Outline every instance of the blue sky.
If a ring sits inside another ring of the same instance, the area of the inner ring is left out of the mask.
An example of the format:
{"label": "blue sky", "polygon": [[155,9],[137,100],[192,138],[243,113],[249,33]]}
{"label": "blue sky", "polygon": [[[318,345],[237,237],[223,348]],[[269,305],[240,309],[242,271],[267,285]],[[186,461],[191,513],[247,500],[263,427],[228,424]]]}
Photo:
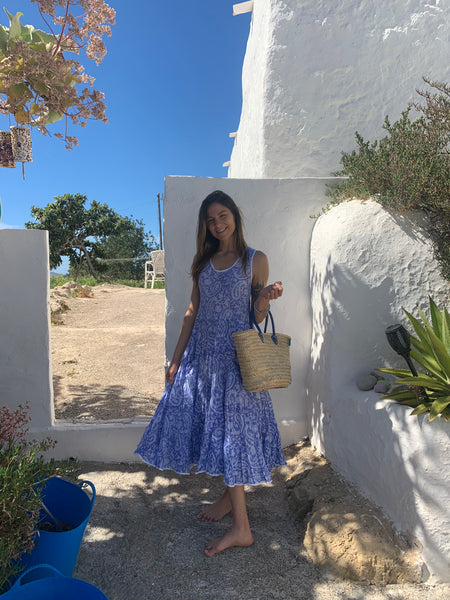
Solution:
{"label": "blue sky", "polygon": [[[25,164],[26,178],[22,180],[21,163],[14,169],[0,168],[0,195],[2,203],[2,227],[23,228],[26,221],[31,220],[30,206],[45,206],[57,196],[67,193],[85,193],[88,199],[106,203],[122,215],[142,219],[146,227],[158,238],[157,193],[163,193],[165,175],[184,175],[226,177],[228,170],[221,165],[230,158],[233,142],[228,134],[238,128],[242,98],[241,73],[251,19],[250,13],[233,17],[233,5],[240,0],[111,0],[107,3],[116,10],[116,24],[112,29],[112,36],[106,39],[108,53],[101,65],[83,59],[87,73],[96,78],[95,87],[105,93],[109,123],[90,121],[85,129],[71,125],[69,133],[78,137],[80,144],[69,153],[56,137],[45,137],[33,129],[33,163]],[[28,0],[5,0],[4,6],[11,12],[23,12],[22,23],[45,29],[34,5]],[[9,129],[9,118],[0,114],[2,129]],[[8,25],[7,16],[0,10],[0,24]],[[49,128],[55,132],[61,128],[56,124]]]}

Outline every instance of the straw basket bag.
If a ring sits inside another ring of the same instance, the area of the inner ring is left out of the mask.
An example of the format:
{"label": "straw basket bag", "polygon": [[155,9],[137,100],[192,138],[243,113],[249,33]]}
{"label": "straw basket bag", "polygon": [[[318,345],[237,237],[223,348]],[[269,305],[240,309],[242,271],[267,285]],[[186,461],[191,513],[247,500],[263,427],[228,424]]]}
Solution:
{"label": "straw basket bag", "polygon": [[[289,387],[291,381],[290,348],[291,339],[288,335],[276,333],[272,314],[269,312],[265,322],[265,333],[262,332],[255,318],[253,311],[251,311],[251,323],[257,327],[253,329],[232,333],[236,349],[244,388],[250,392],[260,392],[275,388]],[[266,333],[269,316],[272,324],[272,334]]]}

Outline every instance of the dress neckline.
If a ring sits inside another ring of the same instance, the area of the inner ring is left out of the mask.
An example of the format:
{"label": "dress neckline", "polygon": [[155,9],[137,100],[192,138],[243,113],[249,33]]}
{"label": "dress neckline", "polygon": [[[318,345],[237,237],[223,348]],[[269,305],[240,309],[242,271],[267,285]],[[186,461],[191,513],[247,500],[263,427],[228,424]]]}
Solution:
{"label": "dress neckline", "polygon": [[225,269],[219,269],[215,268],[212,262],[212,259],[209,260],[210,264],[214,271],[220,273],[228,271],[231,269],[239,262],[240,258],[239,256],[234,263],[229,267]]}

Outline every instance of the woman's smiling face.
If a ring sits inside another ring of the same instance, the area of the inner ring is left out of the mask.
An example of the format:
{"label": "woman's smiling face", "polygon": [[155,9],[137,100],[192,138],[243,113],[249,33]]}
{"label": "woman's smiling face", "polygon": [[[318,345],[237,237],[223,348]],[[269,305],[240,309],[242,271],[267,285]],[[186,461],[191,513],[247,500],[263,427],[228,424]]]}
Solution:
{"label": "woman's smiling face", "polygon": [[208,207],[206,223],[208,229],[212,236],[220,241],[224,241],[230,238],[234,234],[235,228],[235,222],[234,217],[231,211],[223,205],[214,202]]}

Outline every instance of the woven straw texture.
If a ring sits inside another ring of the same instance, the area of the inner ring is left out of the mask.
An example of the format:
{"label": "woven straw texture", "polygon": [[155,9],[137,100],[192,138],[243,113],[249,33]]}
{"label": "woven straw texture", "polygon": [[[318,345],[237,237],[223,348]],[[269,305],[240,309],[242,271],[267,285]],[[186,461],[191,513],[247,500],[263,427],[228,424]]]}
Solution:
{"label": "woven straw texture", "polygon": [[277,334],[278,344],[273,343],[271,334],[267,333],[263,334],[264,344],[261,340],[257,331],[252,329],[232,334],[236,349],[244,388],[250,392],[259,392],[271,389],[287,387],[291,384],[290,347],[290,336],[283,334]]}

